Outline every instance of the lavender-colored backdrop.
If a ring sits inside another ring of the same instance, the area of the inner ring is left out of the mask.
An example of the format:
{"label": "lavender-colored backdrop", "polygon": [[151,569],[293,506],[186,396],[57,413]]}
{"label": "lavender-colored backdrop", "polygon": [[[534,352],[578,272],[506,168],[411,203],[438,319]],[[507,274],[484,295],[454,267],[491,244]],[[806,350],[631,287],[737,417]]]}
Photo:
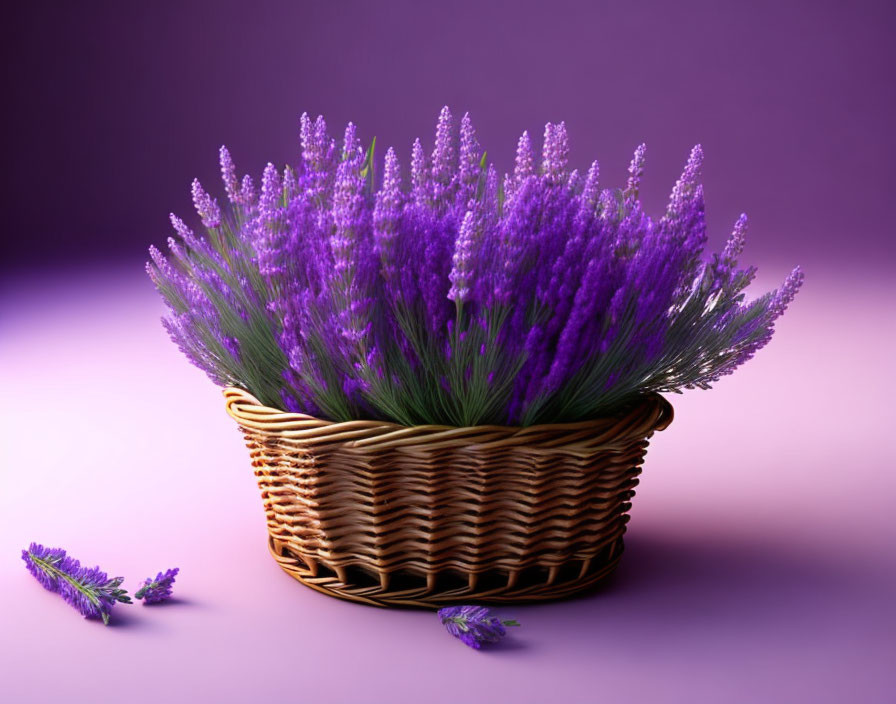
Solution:
{"label": "lavender-colored backdrop", "polygon": [[[4,175],[3,253],[0,266],[0,700],[4,702],[437,702],[890,703],[896,690],[896,580],[892,419],[896,242],[889,212],[896,165],[895,4],[886,2],[520,2],[410,2],[156,3],[29,3],[4,16]],[[181,357],[157,322],[163,308],[141,269],[147,244],[165,239],[169,209],[190,216],[189,180],[216,181],[216,147],[226,141],[243,170],[296,158],[298,113],[323,112],[335,127],[350,119],[406,155],[414,135],[428,136],[441,104],[471,111],[488,152],[506,168],[518,133],[558,118],[568,121],[577,166],[600,158],[606,180],[621,182],[634,145],[648,141],[647,206],[659,211],[692,143],[703,142],[710,242],[719,244],[741,209],[752,217],[746,259],[762,266],[753,294],[773,287],[798,262],[808,281],[766,350],[714,390],[673,397],[677,420],[652,439],[619,573],[605,589],[578,600],[500,610],[524,623],[500,649],[475,654],[446,635],[430,613],[376,610],[329,599],[290,580],[266,553],[263,511],[245,449],[216,389]],[[180,565],[176,603],[159,608],[117,606],[110,628],[84,620],[27,574],[18,552],[32,540],[65,547],[75,556],[126,577],[125,588],[165,567]]]}
{"label": "lavender-colored backdrop", "polygon": [[194,175],[210,183],[216,178],[216,148],[226,141],[242,168],[260,171],[265,162],[296,159],[298,114],[324,113],[335,128],[354,119],[366,139],[374,136],[407,152],[414,135],[429,137],[440,105],[471,111],[489,154],[506,168],[519,133],[559,118],[568,121],[576,163],[583,166],[598,157],[607,180],[621,182],[632,150],[641,140],[648,143],[647,205],[659,210],[693,142],[705,146],[708,216],[714,242],[719,242],[742,209],[753,218],[749,257],[783,264],[824,265],[879,267],[896,253],[889,209],[896,167],[896,93],[893,89],[895,3],[889,2],[537,2],[231,2],[209,3],[22,3],[6,23],[10,31],[1,48],[10,70],[4,111],[11,124],[4,130],[6,266],[116,255],[140,261],[148,242],[162,243],[168,234],[166,213],[190,211],[188,186]]}

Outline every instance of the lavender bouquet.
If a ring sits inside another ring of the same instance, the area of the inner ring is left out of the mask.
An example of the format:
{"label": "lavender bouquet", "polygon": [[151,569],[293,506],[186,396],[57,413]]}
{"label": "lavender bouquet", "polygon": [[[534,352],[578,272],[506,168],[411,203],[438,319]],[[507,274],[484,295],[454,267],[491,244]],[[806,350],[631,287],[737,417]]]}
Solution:
{"label": "lavender bouquet", "polygon": [[546,125],[540,162],[527,132],[519,140],[514,171],[501,178],[480,147],[468,114],[457,128],[448,107],[439,116],[431,155],[417,139],[412,146],[409,172],[403,173],[394,149],[387,149],[380,174],[373,144],[364,150],[351,123],[340,145],[328,135],[324,119],[301,116],[301,163],[280,170],[268,163],[257,190],[249,175],[239,179],[227,148],[221,147],[220,163],[228,204],[225,209],[194,180],[192,197],[206,232],[198,235],[174,215],[169,257],[152,246],[147,270],[170,308],[163,324],[182,351],[218,385],[243,387],[266,405],[338,421],[372,417],[404,424],[520,425],[588,419],[610,412],[645,393],[707,387],[752,357],[771,337],[775,321],[792,301],[804,278],[797,267],[777,290],[746,302],[744,292],[756,269],[738,265],[746,230],[746,216],[740,216],[722,252],[707,257],[700,147],[694,147],[662,216],[647,216],[638,198],[646,148],[637,147],[624,188],[601,187],[596,161],[583,173],[571,168],[565,124]]}

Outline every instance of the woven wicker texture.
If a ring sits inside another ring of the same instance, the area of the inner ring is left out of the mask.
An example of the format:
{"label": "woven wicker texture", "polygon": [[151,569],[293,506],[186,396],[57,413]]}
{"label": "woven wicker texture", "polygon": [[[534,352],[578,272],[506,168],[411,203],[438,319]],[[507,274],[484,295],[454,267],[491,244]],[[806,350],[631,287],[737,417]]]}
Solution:
{"label": "woven wicker texture", "polygon": [[650,436],[672,422],[672,406],[659,395],[648,395],[619,415],[585,422],[527,427],[478,426],[462,428],[430,425],[408,427],[385,422],[363,420],[337,423],[266,407],[240,388],[225,389],[227,410],[243,430],[264,501],[272,553],[284,570],[311,588],[335,596],[372,605],[434,607],[455,603],[521,602],[559,598],[587,589],[607,576],[619,561],[630,502]]}

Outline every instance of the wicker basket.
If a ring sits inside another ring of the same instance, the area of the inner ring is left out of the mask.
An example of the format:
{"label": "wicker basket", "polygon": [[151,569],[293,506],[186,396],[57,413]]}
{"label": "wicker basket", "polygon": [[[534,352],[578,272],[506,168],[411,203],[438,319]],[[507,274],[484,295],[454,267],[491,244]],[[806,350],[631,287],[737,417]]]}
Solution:
{"label": "wicker basket", "polygon": [[374,605],[436,607],[454,603],[499,603],[554,599],[585,590],[609,575],[621,557],[627,515],[650,435],[672,422],[672,406],[659,395],[644,396],[636,405],[615,416],[585,422],[516,428],[495,426],[404,426],[378,421],[331,422],[266,407],[240,388],[225,389],[227,411],[243,429],[264,501],[272,554],[286,572],[313,589],[341,598]]}

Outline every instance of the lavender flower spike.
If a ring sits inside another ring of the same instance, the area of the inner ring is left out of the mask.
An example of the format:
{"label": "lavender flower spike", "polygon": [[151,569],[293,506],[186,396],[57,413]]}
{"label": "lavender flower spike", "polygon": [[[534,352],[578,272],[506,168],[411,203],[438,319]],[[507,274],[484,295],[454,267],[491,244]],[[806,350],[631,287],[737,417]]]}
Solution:
{"label": "lavender flower spike", "polygon": [[144,600],[144,604],[149,604],[158,603],[166,600],[171,597],[172,586],[179,571],[179,568],[172,568],[163,573],[159,572],[155,578],[147,578],[141,585],[135,594],[135,598]]}
{"label": "lavender flower spike", "polygon": [[198,179],[194,179],[192,183],[192,195],[195,208],[205,226],[211,228],[219,227],[221,220],[221,215],[219,207],[217,203],[202,187]]}
{"label": "lavender flower spike", "polygon": [[535,167],[533,150],[530,137],[528,131],[524,131],[518,141],[515,162],[514,175],[516,187],[519,187],[524,180],[535,173]]}
{"label": "lavender flower spike", "polygon": [[425,200],[425,191],[427,183],[426,166],[426,160],[420,140],[417,138],[414,142],[412,147],[411,162],[411,181],[415,200],[422,205]]}
{"label": "lavender flower spike", "polygon": [[453,118],[448,107],[444,106],[440,113],[437,124],[435,146],[432,156],[432,172],[433,178],[437,183],[446,184],[451,178],[455,165],[455,152],[452,133],[453,127]]}
{"label": "lavender flower spike", "polygon": [[742,252],[744,248],[746,238],[747,220],[746,214],[741,214],[737,221],[731,234],[726,244],[721,257],[725,263],[733,266],[739,256]]}
{"label": "lavender flower spike", "polygon": [[228,149],[223,144],[219,150],[219,159],[222,178],[228,198],[231,202],[235,203],[239,202],[239,183],[237,177],[234,163]]}
{"label": "lavender flower spike", "polygon": [[461,224],[457,238],[453,258],[453,266],[449,276],[452,285],[447,297],[460,305],[466,300],[470,292],[470,281],[473,273],[471,269],[474,239],[476,234],[476,219],[473,211],[467,211]]}
{"label": "lavender flower spike", "polygon": [[119,588],[124,577],[111,578],[97,567],[91,568],[82,567],[79,561],[67,556],[63,549],[49,549],[33,542],[27,550],[23,550],[22,557],[30,571],[46,589],[59,593],[65,601],[77,609],[87,618],[101,617],[104,623],[108,626],[110,609],[118,602],[131,603],[126,591]]}
{"label": "lavender flower spike", "polygon": [[261,186],[261,192],[258,204],[259,213],[262,223],[268,223],[273,221],[276,217],[280,200],[282,195],[282,188],[279,173],[274,165],[269,162],[266,166],[263,172]]}
{"label": "lavender flower spike", "polygon": [[505,177],[504,186],[505,199],[509,204],[513,199],[515,194],[520,188],[527,178],[534,175],[535,171],[535,162],[533,150],[530,137],[527,131],[524,131],[518,140],[516,152],[514,171],[512,177],[509,176]]}
{"label": "lavender flower spike", "polygon": [[637,200],[639,192],[641,180],[644,172],[646,149],[646,145],[642,143],[635,151],[633,158],[629,167],[629,177],[626,188],[623,194],[626,200]]}
{"label": "lavender flower spike", "polygon": [[599,164],[596,160],[592,162],[587,173],[582,192],[581,198],[583,208],[587,208],[593,212],[600,196],[599,181],[599,175],[600,173]]}
{"label": "lavender flower spike", "polygon": [[676,183],[671,194],[668,209],[669,214],[673,215],[678,214],[685,209],[687,203],[694,194],[702,166],[703,158],[702,146],[698,143],[692,149],[685,167],[680,178]]}
{"label": "lavender flower spike", "polygon": [[542,166],[543,172],[549,180],[560,181],[563,177],[567,169],[569,157],[569,145],[565,122],[555,124],[549,123],[545,125]]}
{"label": "lavender flower spike", "polygon": [[506,635],[506,626],[520,626],[516,620],[502,620],[492,614],[487,608],[477,606],[465,605],[442,608],[438,612],[439,618],[450,634],[459,639],[471,648],[478,649],[484,644],[497,642]]}

